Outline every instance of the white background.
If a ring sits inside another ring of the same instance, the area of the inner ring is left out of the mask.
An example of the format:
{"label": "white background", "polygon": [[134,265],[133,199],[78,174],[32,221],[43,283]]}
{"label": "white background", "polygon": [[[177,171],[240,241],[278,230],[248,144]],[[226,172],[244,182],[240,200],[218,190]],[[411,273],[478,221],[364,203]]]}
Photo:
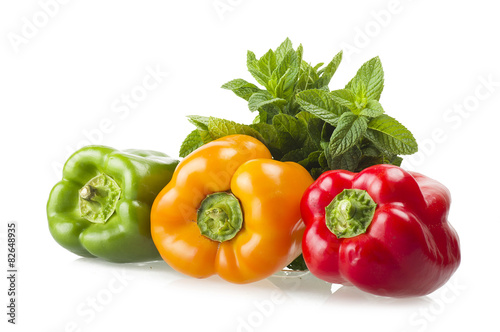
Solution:
{"label": "white background", "polygon": [[[17,326],[7,324],[7,279],[0,281],[1,326],[13,331],[79,331],[142,330],[264,331],[324,329],[334,331],[393,331],[498,330],[499,266],[498,254],[499,212],[498,143],[500,82],[498,34],[500,27],[495,1],[433,1],[429,0],[323,1],[208,0],[202,1],[69,1],[3,1],[0,7],[0,131],[2,183],[0,187],[1,255],[2,275],[6,274],[6,223],[16,220],[18,227],[18,269]],[[246,70],[246,50],[253,50],[259,57],[289,36],[296,46],[304,44],[304,58],[314,64],[328,61],[342,48],[345,57],[329,88],[342,88],[362,63],[379,54],[385,70],[385,89],[380,100],[387,113],[395,117],[412,131],[421,145],[419,154],[406,160],[403,165],[439,180],[451,190],[453,200],[449,218],[461,237],[462,264],[448,284],[427,297],[400,300],[371,296],[355,289],[328,285],[309,275],[299,279],[282,279],[274,277],[248,285],[231,285],[216,277],[198,281],[181,275],[162,262],[128,265],[111,264],[100,260],[79,258],[58,246],[49,233],[44,209],[51,187],[62,177],[58,168],[72,152],[89,141],[122,149],[135,148],[158,150],[176,157],[183,138],[193,129],[184,116],[191,114],[213,115],[249,124],[254,115],[248,111],[245,102],[219,86],[235,77],[254,81]],[[133,106],[124,106],[122,98],[138,90],[150,71],[159,71],[158,84]]]}

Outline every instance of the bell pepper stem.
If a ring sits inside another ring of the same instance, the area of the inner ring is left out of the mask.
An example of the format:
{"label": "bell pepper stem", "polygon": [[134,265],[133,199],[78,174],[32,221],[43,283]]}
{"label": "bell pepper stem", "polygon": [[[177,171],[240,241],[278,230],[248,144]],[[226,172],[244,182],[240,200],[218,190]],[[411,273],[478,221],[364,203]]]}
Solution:
{"label": "bell pepper stem", "polygon": [[241,229],[243,221],[242,209],[238,199],[233,194],[225,192],[219,192],[207,196],[202,202],[197,213],[197,224],[202,235],[214,241],[221,242],[227,241],[233,238]]}
{"label": "bell pepper stem", "polygon": [[96,189],[95,188],[87,184],[81,188],[79,192],[80,198],[84,199],[85,200],[90,200],[94,197],[96,193],[95,194]]}
{"label": "bell pepper stem", "polygon": [[373,218],[377,205],[365,190],[355,189],[344,189],[341,193],[337,195],[325,209],[325,221],[329,230],[339,238],[350,238],[365,233]]}
{"label": "bell pepper stem", "polygon": [[83,218],[94,223],[105,223],[114,214],[121,192],[121,190],[117,183],[109,176],[105,174],[100,174],[87,182],[79,191],[79,203],[80,213]]}

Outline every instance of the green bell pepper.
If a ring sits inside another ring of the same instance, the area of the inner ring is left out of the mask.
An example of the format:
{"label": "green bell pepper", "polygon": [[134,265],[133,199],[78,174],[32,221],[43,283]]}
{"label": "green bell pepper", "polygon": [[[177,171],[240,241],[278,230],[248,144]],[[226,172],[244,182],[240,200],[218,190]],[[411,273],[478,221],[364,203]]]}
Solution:
{"label": "green bell pepper", "polygon": [[55,240],[63,247],[78,255],[86,257],[98,257],[115,262],[135,262],[159,259],[160,256],[151,238],[150,225],[150,210],[155,197],[170,180],[178,162],[159,152],[143,150],[128,150],[120,151],[104,146],[87,146],[74,153],[65,163],[62,180],[53,187],[47,205],[47,213],[50,232]]}

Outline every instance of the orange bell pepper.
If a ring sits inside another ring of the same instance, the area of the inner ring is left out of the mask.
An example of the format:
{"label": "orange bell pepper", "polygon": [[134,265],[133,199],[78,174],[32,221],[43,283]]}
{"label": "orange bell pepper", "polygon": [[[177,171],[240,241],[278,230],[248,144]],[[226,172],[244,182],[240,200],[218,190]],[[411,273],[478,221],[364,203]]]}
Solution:
{"label": "orange bell pepper", "polygon": [[259,141],[247,135],[231,135],[208,143],[187,156],[178,166],[169,184],[162,190],[153,203],[151,215],[151,228],[153,240],[163,259],[175,270],[194,277],[203,278],[216,274],[228,281],[235,283],[247,283],[263,279],[282,269],[300,254],[304,226],[300,214],[300,201],[303,193],[313,181],[308,172],[297,163],[274,161],[268,149]]}

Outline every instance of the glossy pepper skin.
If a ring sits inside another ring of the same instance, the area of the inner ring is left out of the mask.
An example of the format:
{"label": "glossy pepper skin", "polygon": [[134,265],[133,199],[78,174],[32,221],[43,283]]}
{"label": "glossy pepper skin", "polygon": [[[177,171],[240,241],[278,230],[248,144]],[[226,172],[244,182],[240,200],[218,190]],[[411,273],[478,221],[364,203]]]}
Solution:
{"label": "glossy pepper skin", "polygon": [[[374,165],[357,174],[342,170],[329,171],[321,175],[305,193],[301,202],[301,211],[306,227],[302,245],[304,259],[311,273],[328,282],[342,284],[351,284],[367,292],[381,296],[402,297],[419,296],[429,294],[444,284],[458,268],[460,261],[460,251],[458,235],[447,220],[450,203],[450,192],[440,183],[421,174],[406,171],[394,165]],[[376,204],[374,213],[366,232],[352,237],[338,237],[328,228],[325,218],[325,208],[345,189],[364,189]]]}
{"label": "glossy pepper skin", "polygon": [[[175,172],[170,183],[162,190],[154,202],[151,214],[151,223],[153,240],[164,260],[177,271],[198,278],[204,278],[216,274],[228,281],[235,283],[247,283],[263,279],[282,269],[300,254],[304,226],[300,216],[300,200],[303,193],[313,180],[307,171],[297,163],[273,161],[268,149],[260,141],[245,135],[230,135],[211,142],[194,151],[181,162]],[[212,193],[232,193],[239,201],[243,217],[242,227],[232,238],[224,241],[217,241],[201,234],[201,229],[197,223],[198,217],[214,211],[203,212],[202,205]]]}
{"label": "glossy pepper skin", "polygon": [[159,152],[143,150],[128,150],[120,151],[104,146],[87,146],[74,153],[65,163],[62,180],[53,187],[47,205],[47,213],[50,232],[55,240],[66,249],[78,255],[86,257],[97,257],[114,262],[133,262],[154,260],[161,258],[153,243],[150,232],[150,210],[154,199],[159,192],[169,181],[178,162]]}

